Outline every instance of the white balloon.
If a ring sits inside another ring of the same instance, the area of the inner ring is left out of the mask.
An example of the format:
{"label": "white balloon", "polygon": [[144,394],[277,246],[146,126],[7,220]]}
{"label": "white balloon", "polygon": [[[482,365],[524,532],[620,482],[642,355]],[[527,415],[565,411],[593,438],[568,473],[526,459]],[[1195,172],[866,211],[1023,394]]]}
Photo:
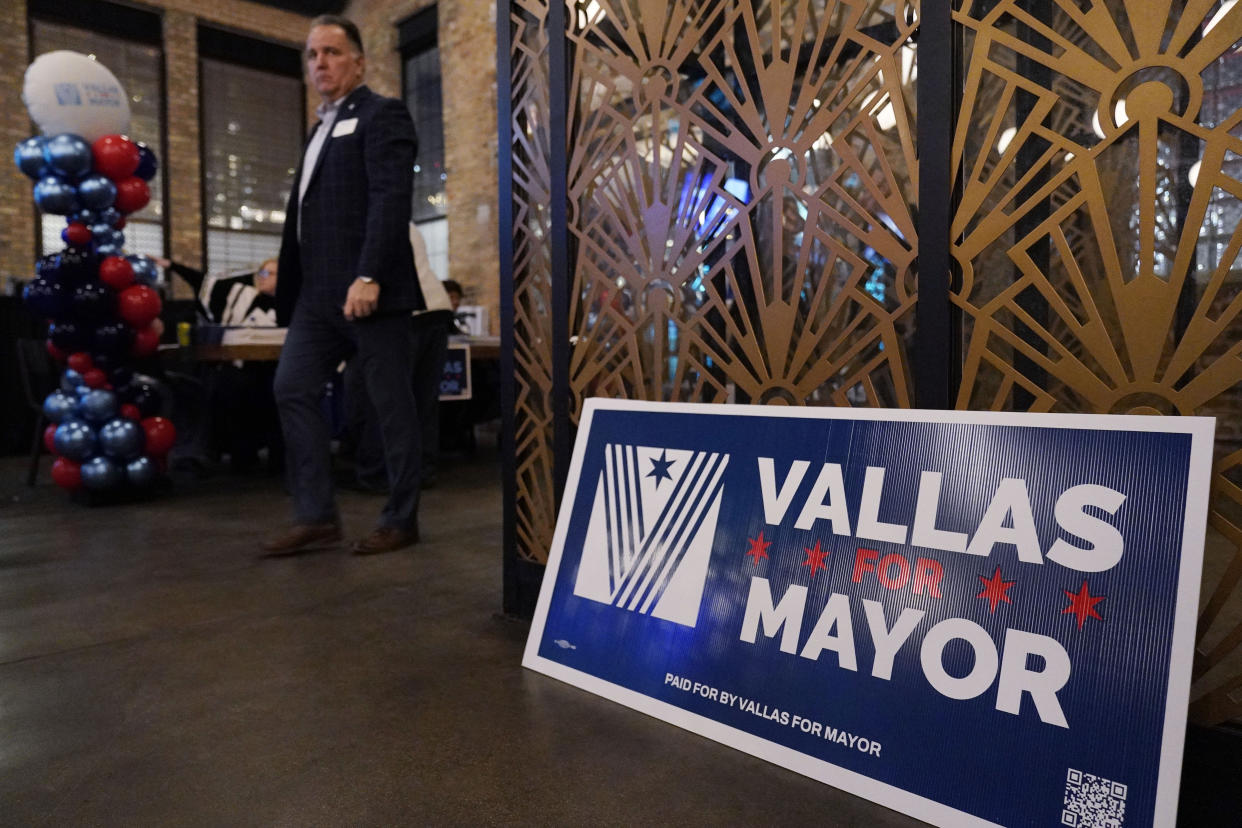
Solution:
{"label": "white balloon", "polygon": [[22,96],[31,117],[45,134],[74,133],[91,142],[104,135],[127,133],[130,121],[129,99],[123,87],[110,70],[99,62],[78,52],[60,50],[43,54],[36,58],[26,70]]}

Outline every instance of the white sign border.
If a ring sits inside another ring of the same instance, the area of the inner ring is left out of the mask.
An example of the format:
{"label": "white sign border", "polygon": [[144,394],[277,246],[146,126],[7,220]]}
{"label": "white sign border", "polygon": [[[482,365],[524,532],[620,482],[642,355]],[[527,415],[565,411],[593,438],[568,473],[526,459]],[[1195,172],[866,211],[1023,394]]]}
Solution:
{"label": "white sign border", "polygon": [[1058,414],[907,409],[867,409],[812,407],[775,408],[771,406],[657,402],[592,398],[585,402],[548,560],[521,665],[751,755],[922,820],[942,826],[994,825],[973,815],[838,766],[540,656],[538,652],[562,556],[594,414],[598,411],[640,411],[705,415],[756,416],[925,423],[977,424],[1045,428],[1189,434],[1192,438],[1182,543],[1154,818],[1155,826],[1175,826],[1187,718],[1197,612],[1210,493],[1215,417]]}

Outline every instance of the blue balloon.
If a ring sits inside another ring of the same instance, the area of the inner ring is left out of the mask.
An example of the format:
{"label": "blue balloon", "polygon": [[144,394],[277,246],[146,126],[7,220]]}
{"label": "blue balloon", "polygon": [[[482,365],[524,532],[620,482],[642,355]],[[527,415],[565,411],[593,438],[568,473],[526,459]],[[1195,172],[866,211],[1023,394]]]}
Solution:
{"label": "blue balloon", "polygon": [[123,256],[123,246],[111,243],[104,244],[96,245],[95,251],[100,257],[119,256]]}
{"label": "blue balloon", "polygon": [[61,456],[80,462],[90,458],[96,451],[96,435],[94,430],[89,424],[77,419],[67,419],[56,428],[53,438],[53,443],[56,453]]}
{"label": "blue balloon", "polygon": [[151,180],[155,175],[158,169],[158,161],[154,153],[144,142],[139,141],[135,143],[139,151],[140,159],[135,175],[147,181]]}
{"label": "blue balloon", "polygon": [[81,209],[67,216],[68,221],[81,223],[88,226],[99,223],[103,220],[101,211],[85,209]]}
{"label": "blue balloon", "polygon": [[97,368],[106,372],[116,368],[119,363],[118,359],[110,353],[97,351],[91,354],[93,365]]}
{"label": "blue balloon", "polygon": [[99,220],[111,226],[115,226],[124,217],[122,213],[114,207],[108,207],[99,213]]}
{"label": "blue balloon", "polygon": [[28,308],[33,312],[41,316],[49,318],[59,318],[65,315],[69,308],[69,301],[65,291],[60,284],[49,281],[45,278],[36,278],[26,285],[23,291],[23,298]]}
{"label": "blue balloon", "polygon": [[66,353],[78,350],[87,343],[87,332],[70,319],[56,322],[49,326],[48,337],[58,349]]}
{"label": "blue balloon", "polygon": [[62,133],[46,140],[43,150],[46,163],[56,173],[72,180],[78,179],[88,174],[93,167],[93,154],[90,146],[82,137],[68,133]]}
{"label": "blue balloon", "polygon": [[70,394],[74,393],[76,388],[84,384],[84,380],[81,373],[71,368],[66,368],[61,377],[60,384],[60,388],[65,394]]}
{"label": "blue balloon", "polygon": [[56,423],[61,423],[75,414],[78,403],[77,398],[58,389],[45,398],[42,408],[44,415],[49,422]]}
{"label": "blue balloon", "polygon": [[116,185],[104,175],[94,174],[88,176],[77,184],[78,199],[81,205],[87,208],[101,211],[111,207],[115,200],[117,193]]}
{"label": "blue balloon", "polygon": [[118,321],[102,323],[94,328],[92,342],[94,350],[106,354],[114,354],[127,351],[133,341],[133,330],[123,323]]}
{"label": "blue balloon", "polygon": [[97,283],[86,283],[75,288],[71,301],[73,314],[78,321],[91,322],[108,318],[115,312],[117,299],[115,291],[104,285]]}
{"label": "blue balloon", "polygon": [[124,468],[108,457],[100,455],[92,458],[81,465],[81,474],[84,485],[89,489],[99,491],[115,488],[125,482],[126,476]]}
{"label": "blue balloon", "polygon": [[54,176],[48,176],[39,180],[34,187],[34,200],[39,209],[46,213],[61,215],[66,215],[78,209],[78,202],[75,188],[61,178]]}
{"label": "blue balloon", "polygon": [[83,384],[76,387],[75,392],[77,398],[79,402],[79,410],[81,400],[94,389],[87,385]]}
{"label": "blue balloon", "polygon": [[118,409],[118,403],[116,395],[111,391],[100,389],[94,389],[82,398],[79,405],[79,412],[88,422],[102,423],[116,416]]}
{"label": "blue balloon", "polygon": [[49,171],[44,155],[44,146],[47,140],[42,136],[34,136],[18,143],[14,155],[15,163],[21,171],[31,179],[36,180],[47,176]]}
{"label": "blue balloon", "polygon": [[128,386],[125,401],[136,405],[144,418],[157,415],[162,408],[163,396],[160,387],[156,381],[148,377],[135,377],[134,381]]}
{"label": "blue balloon", "polygon": [[135,275],[135,280],[141,284],[152,285],[157,283],[160,275],[158,267],[152,259],[142,254],[132,254],[125,257],[132,267]]}
{"label": "blue balloon", "polygon": [[145,443],[145,433],[141,427],[133,421],[118,417],[107,422],[101,429],[99,435],[100,447],[105,454],[116,459],[129,460],[134,458],[141,454]]}
{"label": "blue balloon", "polygon": [[139,488],[144,488],[154,483],[160,474],[157,464],[148,456],[140,456],[130,461],[126,466],[126,475],[130,484]]}

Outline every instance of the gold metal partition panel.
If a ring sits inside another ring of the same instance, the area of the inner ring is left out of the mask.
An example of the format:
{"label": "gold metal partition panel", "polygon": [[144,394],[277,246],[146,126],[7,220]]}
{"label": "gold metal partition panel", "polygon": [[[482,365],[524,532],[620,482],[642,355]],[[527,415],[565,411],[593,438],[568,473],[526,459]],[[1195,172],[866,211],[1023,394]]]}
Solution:
{"label": "gold metal partition panel", "polygon": [[570,6],[569,224],[575,257],[570,299],[572,417],[588,396],[685,401],[910,406],[910,383],[904,355],[913,315],[917,245],[912,207],[917,188],[913,134],[914,8],[905,2],[721,2],[717,0],[594,0]]}
{"label": "gold metal partition panel", "polygon": [[962,276],[953,298],[965,317],[964,362],[958,408],[1106,413],[1201,414],[1218,416],[1218,439],[1191,717],[1209,724],[1242,715],[1242,466],[1242,424],[1237,415],[1242,392],[1242,268],[1238,220],[1242,213],[1242,54],[1242,8],[1209,0],[1004,0],[989,2],[964,1],[953,14],[964,44],[964,91],[951,158],[960,196],[953,224],[954,255]]}
{"label": "gold metal partition panel", "polygon": [[549,5],[541,0],[519,0],[511,5],[510,20],[512,35],[510,60],[512,92],[513,223],[515,423],[514,460],[516,471],[516,554],[523,559],[545,563],[551,543],[556,511],[554,477],[552,406],[552,340],[550,183],[548,38],[546,28]]}

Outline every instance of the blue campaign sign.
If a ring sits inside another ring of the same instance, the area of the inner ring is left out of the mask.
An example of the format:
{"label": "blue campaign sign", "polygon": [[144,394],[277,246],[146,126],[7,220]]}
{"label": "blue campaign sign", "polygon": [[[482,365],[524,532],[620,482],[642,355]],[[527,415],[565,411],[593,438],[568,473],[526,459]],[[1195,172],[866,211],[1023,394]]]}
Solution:
{"label": "blue campaign sign", "polygon": [[1172,825],[1175,818],[1207,508],[1213,426],[1212,419],[687,405],[590,400],[584,410],[566,492],[524,660],[526,666],[926,821],[944,825]]}

